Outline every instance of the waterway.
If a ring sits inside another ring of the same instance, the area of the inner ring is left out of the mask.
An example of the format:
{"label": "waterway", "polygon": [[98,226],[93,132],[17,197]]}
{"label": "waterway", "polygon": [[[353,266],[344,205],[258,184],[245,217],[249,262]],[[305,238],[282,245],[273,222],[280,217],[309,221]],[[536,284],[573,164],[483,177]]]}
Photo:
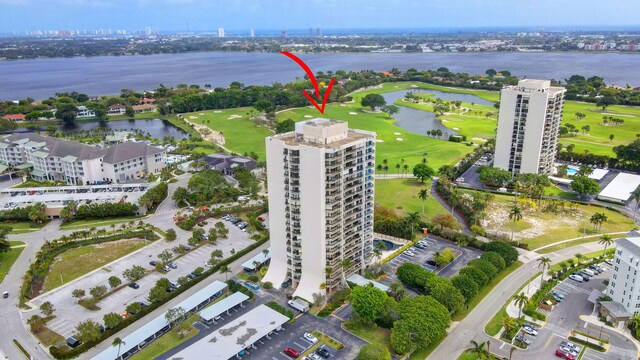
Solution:
{"label": "waterway", "polygon": [[[103,122],[79,122],[73,125],[56,125],[57,129],[62,131],[89,130],[97,128],[111,129],[115,131],[140,130],[145,133],[149,133],[151,137],[161,139],[165,136],[172,137],[176,139],[184,139],[188,137],[188,134],[168,121],[160,119],[138,119],[136,120],[123,120]],[[16,132],[41,130],[42,131],[46,130],[47,126],[30,126],[17,128]]]}
{"label": "waterway", "polygon": [[[160,84],[173,87],[179,84],[191,84],[219,86],[226,86],[235,81],[250,85],[267,85],[277,82],[288,82],[304,76],[303,71],[289,59],[277,53],[238,53],[211,52],[118,57],[114,56],[35,59],[0,61],[0,100],[14,100],[27,98],[46,99],[58,92],[77,91],[91,95],[103,95],[118,94],[123,87],[140,91],[156,89]],[[325,54],[300,54],[301,58],[315,71],[372,69],[378,71],[389,70],[394,67],[403,70],[410,68],[423,69],[435,69],[445,66],[452,71],[473,74],[483,74],[486,69],[507,70],[521,77],[563,80],[574,74],[603,76],[608,84],[640,86],[640,54],[605,53],[601,54],[559,52],[555,53],[526,53],[485,52],[477,53]]]}
{"label": "waterway", "polygon": [[[418,134],[426,136],[426,132],[430,130],[441,130],[444,134],[443,138],[447,139],[449,135],[456,135],[457,132],[443,125],[433,112],[425,111],[402,106],[399,106],[400,111],[392,116],[396,118],[395,125],[408,131]],[[388,104],[393,104],[396,100],[401,99],[409,92],[432,94],[437,98],[447,101],[461,101],[470,103],[472,102],[481,105],[493,106],[493,103],[471,94],[462,94],[446,92],[442,92],[437,90],[402,90],[382,94]]]}

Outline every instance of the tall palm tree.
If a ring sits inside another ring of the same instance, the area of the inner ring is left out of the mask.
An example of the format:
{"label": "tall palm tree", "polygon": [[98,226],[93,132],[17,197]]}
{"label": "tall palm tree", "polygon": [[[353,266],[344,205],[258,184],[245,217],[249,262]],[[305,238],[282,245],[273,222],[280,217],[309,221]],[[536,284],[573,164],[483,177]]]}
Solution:
{"label": "tall palm tree", "polygon": [[511,241],[513,241],[515,229],[515,224],[516,226],[517,221],[521,220],[523,216],[521,210],[518,206],[514,206],[510,209],[509,214],[509,220],[513,220]]}
{"label": "tall palm tree", "polygon": [[112,345],[113,347],[117,346],[118,348],[118,350],[116,358],[118,358],[120,354],[120,349],[122,345],[126,345],[126,343],[119,337],[117,337],[113,340]]}
{"label": "tall palm tree", "polygon": [[408,164],[404,164],[403,167],[403,176],[404,178],[404,174],[407,173],[408,173],[409,169],[409,165]]}
{"label": "tall palm tree", "polygon": [[386,179],[386,175],[388,172],[389,168],[386,164],[383,168],[383,170],[385,173],[385,177]]}
{"label": "tall palm tree", "polygon": [[551,259],[543,256],[536,260],[539,262],[538,267],[542,266],[542,273],[543,275],[541,275],[541,289],[544,280],[544,276],[545,269],[549,267],[551,263]]}
{"label": "tall palm tree", "polygon": [[227,283],[228,281],[228,273],[230,273],[232,272],[230,268],[226,265],[222,265],[219,270],[220,272],[225,274],[225,279]]}
{"label": "tall palm tree", "polygon": [[379,263],[381,259],[382,254],[382,250],[381,249],[376,247],[376,248],[373,249],[373,254],[376,259],[377,259],[376,262]]}
{"label": "tall palm tree", "polygon": [[355,265],[354,261],[350,258],[344,258],[341,263],[343,285],[344,284],[348,286],[346,279],[346,273]]}
{"label": "tall palm tree", "polygon": [[634,208],[633,219],[635,224],[636,218],[636,212],[638,208],[640,205],[640,186],[639,186],[632,192],[631,196],[631,200],[636,201]]}
{"label": "tall palm tree", "polygon": [[418,213],[417,212],[413,212],[408,214],[407,215],[405,218],[407,221],[411,226],[411,233],[413,237],[414,231],[414,227],[416,223],[420,220],[420,217]]}
{"label": "tall palm tree", "polygon": [[514,352],[518,349],[514,346],[513,345],[510,349],[509,354],[509,360],[513,359],[512,358],[513,352]]}
{"label": "tall palm tree", "polygon": [[424,215],[424,205],[427,198],[429,198],[429,190],[425,188],[426,189],[422,189],[418,192],[418,196],[422,201],[422,215]]}
{"label": "tall palm tree", "polygon": [[466,349],[465,352],[473,354],[475,354],[479,360],[485,360],[489,359],[490,355],[489,351],[486,345],[487,345],[488,341],[486,344],[485,342],[479,343],[473,340],[471,340],[471,347]]}
{"label": "tall palm tree", "polygon": [[378,164],[376,167],[376,171],[380,173],[383,171],[383,166],[382,164]]}
{"label": "tall palm tree", "polygon": [[508,336],[509,331],[514,327],[516,323],[515,319],[509,316],[508,316],[503,319],[502,324],[505,330],[505,334],[507,334]]}
{"label": "tall palm tree", "polygon": [[389,287],[389,291],[390,295],[394,300],[399,301],[406,296],[406,289],[402,283],[398,281],[393,282]]}
{"label": "tall palm tree", "polygon": [[528,304],[529,300],[529,298],[523,293],[525,292],[521,292],[521,293],[515,296],[514,301],[515,299],[515,304],[519,309],[519,318],[520,318],[522,313],[522,309]]}
{"label": "tall palm tree", "polygon": [[398,177],[400,174],[401,165],[399,163],[395,165],[395,167],[397,171]]}
{"label": "tall palm tree", "polygon": [[603,257],[606,256],[606,251],[608,246],[612,245],[614,241],[610,235],[606,234],[604,234],[597,243],[604,245],[603,256]]}

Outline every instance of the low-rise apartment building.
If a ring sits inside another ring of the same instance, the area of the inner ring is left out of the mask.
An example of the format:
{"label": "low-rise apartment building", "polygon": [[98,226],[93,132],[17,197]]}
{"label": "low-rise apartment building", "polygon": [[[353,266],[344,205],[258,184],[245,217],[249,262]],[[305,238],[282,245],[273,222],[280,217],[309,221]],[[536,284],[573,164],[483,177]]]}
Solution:
{"label": "low-rise apartment building", "polygon": [[11,167],[20,167],[26,165],[32,165],[31,177],[37,180],[49,180],[64,181],[72,185],[92,184],[105,182],[122,183],[149,173],[159,173],[165,165],[166,154],[164,150],[141,143],[128,142],[114,145],[107,148],[97,148],[77,142],[70,141],[29,133],[17,133],[0,138],[0,164]]}
{"label": "low-rise apartment building", "polygon": [[[640,267],[640,237],[628,237],[616,240],[616,248],[615,257],[612,266],[613,270],[608,285],[606,295],[610,296],[612,301],[621,304],[631,315],[640,311],[640,283],[638,279]],[[638,234],[629,234],[633,236]]]}

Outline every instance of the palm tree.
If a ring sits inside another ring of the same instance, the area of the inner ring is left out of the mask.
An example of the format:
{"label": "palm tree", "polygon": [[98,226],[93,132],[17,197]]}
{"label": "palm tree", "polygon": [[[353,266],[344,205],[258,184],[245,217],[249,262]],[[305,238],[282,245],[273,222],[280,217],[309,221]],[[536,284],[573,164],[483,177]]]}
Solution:
{"label": "palm tree", "polygon": [[515,299],[515,304],[519,309],[519,318],[520,318],[522,313],[522,309],[528,304],[529,300],[529,298],[523,293],[525,292],[521,292],[520,294],[515,296],[514,301]]}
{"label": "palm tree", "polygon": [[633,330],[635,331],[636,337],[639,335],[640,331],[640,314],[636,313],[630,318],[629,323],[629,327]]}
{"label": "palm tree", "polygon": [[378,263],[380,262],[382,254],[382,250],[379,248],[377,247],[373,249],[373,254],[375,258],[376,258]]}
{"label": "palm tree", "polygon": [[342,279],[344,284],[348,286],[346,279],[346,273],[355,265],[354,261],[350,258],[346,258],[341,261],[342,274]]}
{"label": "palm tree", "polygon": [[117,346],[118,348],[118,350],[116,358],[118,358],[120,353],[120,349],[122,345],[126,345],[126,343],[119,337],[117,337],[113,340],[112,345],[113,347]]}
{"label": "palm tree", "polygon": [[419,199],[423,200],[422,201],[422,215],[424,215],[424,204],[427,198],[429,198],[429,193],[428,189],[424,188],[426,189],[421,189],[418,194]]}
{"label": "palm tree", "polygon": [[449,199],[449,202],[451,206],[451,214],[453,214],[457,205],[461,200],[461,196],[459,191],[457,189],[453,189],[451,192]]}
{"label": "palm tree", "polygon": [[486,346],[488,342],[486,344],[485,342],[479,343],[473,340],[471,342],[471,347],[466,349],[465,352],[469,353],[474,354],[476,355],[478,359],[483,360],[489,359],[490,355],[488,348]]}
{"label": "palm tree", "polygon": [[612,245],[614,241],[610,235],[606,234],[604,234],[600,239],[598,243],[604,245],[603,256],[603,257],[606,256],[606,251],[608,246]]}
{"label": "palm tree", "polygon": [[378,164],[376,167],[376,171],[380,173],[383,171],[383,166],[382,164]]}
{"label": "palm tree", "polygon": [[222,265],[219,270],[220,272],[225,274],[225,279],[227,283],[228,281],[228,276],[227,274],[232,272],[230,268],[226,265]]}
{"label": "palm tree", "polygon": [[269,256],[269,249],[263,249],[262,252],[265,257]]}
{"label": "palm tree", "polygon": [[413,237],[414,231],[414,227],[416,223],[420,220],[420,217],[418,213],[417,212],[413,212],[408,214],[407,215],[405,218],[407,221],[411,226],[411,233]]}
{"label": "palm tree", "polygon": [[[549,267],[551,263],[551,259],[543,256],[544,257],[541,257],[537,260],[539,264],[538,263],[538,267],[542,266],[542,274],[544,274],[545,270],[545,269]],[[544,275],[541,275],[541,289],[544,279]]]}
{"label": "palm tree", "polygon": [[517,348],[513,346],[510,348],[509,355],[509,360],[513,359],[512,358],[513,352],[514,352],[518,349]]}
{"label": "palm tree", "polygon": [[634,208],[633,219],[635,224],[636,218],[636,212],[638,208],[640,205],[640,186],[639,186],[632,192],[631,196],[631,200],[636,201]]}
{"label": "palm tree", "polygon": [[401,165],[400,164],[396,164],[395,167],[397,169],[398,177],[400,174]]}
{"label": "palm tree", "polygon": [[513,241],[515,229],[516,222],[522,219],[522,213],[521,209],[517,206],[514,206],[510,209],[509,214],[509,220],[513,220],[512,231],[511,241]]}
{"label": "palm tree", "polygon": [[396,281],[390,285],[389,290],[390,296],[395,299],[393,300],[399,301],[406,296],[406,290],[404,286],[401,282],[397,281]]}
{"label": "palm tree", "polygon": [[516,323],[514,318],[508,316],[503,319],[502,324],[505,329],[505,333],[508,336],[509,331],[514,327]]}
{"label": "palm tree", "polygon": [[404,178],[404,174],[407,173],[408,173],[409,167],[409,165],[408,164],[404,164],[403,167],[403,176]]}

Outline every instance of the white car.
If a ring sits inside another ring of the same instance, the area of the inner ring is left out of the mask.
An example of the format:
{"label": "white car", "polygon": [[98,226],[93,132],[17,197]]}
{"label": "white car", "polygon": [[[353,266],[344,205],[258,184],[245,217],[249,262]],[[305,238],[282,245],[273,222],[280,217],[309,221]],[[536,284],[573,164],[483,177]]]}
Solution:
{"label": "white car", "polygon": [[568,276],[570,279],[580,283],[584,282],[584,281],[583,277],[578,275],[572,274]]}
{"label": "white car", "polygon": [[315,336],[310,333],[305,333],[303,336],[306,340],[314,344],[315,344],[319,341],[318,340]]}
{"label": "white car", "polygon": [[530,327],[526,326],[522,328],[523,331],[528,334],[533,336],[537,336],[538,333],[537,330],[534,329]]}
{"label": "white car", "polygon": [[403,253],[408,256],[413,257],[415,256],[415,253],[412,251],[408,250]]}

